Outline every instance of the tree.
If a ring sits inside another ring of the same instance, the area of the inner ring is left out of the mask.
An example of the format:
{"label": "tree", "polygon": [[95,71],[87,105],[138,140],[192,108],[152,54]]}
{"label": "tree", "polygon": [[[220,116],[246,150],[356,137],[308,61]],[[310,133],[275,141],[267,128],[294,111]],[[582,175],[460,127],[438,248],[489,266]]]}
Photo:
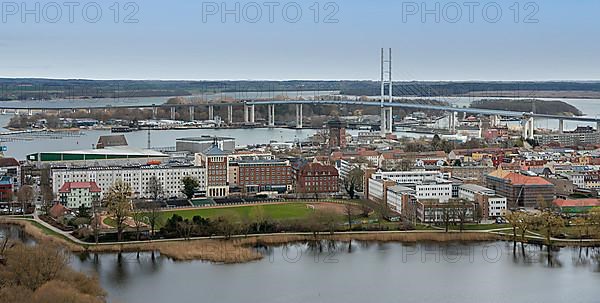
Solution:
{"label": "tree", "polygon": [[357,167],[350,171],[347,177],[343,180],[344,187],[350,198],[350,199],[354,199],[355,197],[356,189],[362,189],[362,186],[364,174],[363,170]]}
{"label": "tree", "polygon": [[225,237],[225,239],[230,239],[232,235],[236,234],[238,230],[240,218],[236,212],[230,211],[226,211],[217,219],[216,226],[217,232],[221,235]]}
{"label": "tree", "polygon": [[249,216],[250,220],[250,221],[254,224],[256,232],[260,233],[264,232],[263,227],[264,227],[269,224],[268,223],[270,219],[267,215],[264,209],[261,205],[254,207],[250,210]]}
{"label": "tree", "polygon": [[517,229],[519,226],[519,222],[521,218],[520,212],[513,211],[509,211],[505,216],[505,217],[510,225],[511,225],[513,233],[513,252],[517,251],[516,250],[517,234]]}
{"label": "tree", "polygon": [[162,215],[160,211],[160,205],[157,201],[153,201],[146,204],[146,215],[148,219],[148,223],[150,227],[151,235],[153,237],[155,236],[155,232],[156,228],[161,222],[163,219]]}
{"label": "tree", "polygon": [[160,197],[162,196],[164,192],[162,184],[160,182],[156,176],[152,176],[148,181],[147,184],[147,191],[151,198],[155,201]]}
{"label": "tree", "polygon": [[520,231],[521,246],[523,254],[524,254],[524,244],[526,241],[526,234],[529,229],[535,225],[536,217],[528,213],[523,212],[519,212],[519,218],[516,222],[517,226]]}
{"label": "tree", "polygon": [[197,179],[189,176],[185,176],[187,177],[182,178],[181,182],[182,182],[184,187],[182,190],[183,194],[184,193],[188,200],[192,199],[196,191],[196,189],[199,185],[199,183]]}
{"label": "tree", "polygon": [[131,217],[133,221],[136,232],[136,240],[139,241],[140,239],[141,232],[142,226],[143,228],[145,224],[146,214],[140,211],[135,211],[131,213]]}
{"label": "tree", "polygon": [[550,211],[543,211],[537,218],[537,222],[544,232],[547,247],[549,253],[552,244],[551,240],[553,235],[557,234],[558,231],[565,226],[565,222],[560,216],[556,215]]}
{"label": "tree", "polygon": [[105,195],[104,198],[108,213],[112,216],[115,222],[117,230],[117,240],[122,242],[122,234],[125,227],[125,221],[131,213],[131,204],[132,190],[130,184],[119,179],[111,186]]}
{"label": "tree", "polygon": [[346,216],[350,231],[351,229],[352,231],[352,222],[356,214],[355,213],[355,206],[349,203],[345,203],[344,206],[344,215]]}
{"label": "tree", "polygon": [[28,205],[32,203],[35,195],[33,187],[30,185],[23,185],[19,190],[17,193],[17,199],[20,204],[21,204],[21,208],[22,214],[25,216]]}
{"label": "tree", "polygon": [[464,224],[467,222],[468,218],[469,211],[469,207],[468,207],[470,202],[464,199],[459,199],[456,203],[454,208],[456,213],[456,219],[458,219],[459,223],[459,228],[461,232],[464,230]]}
{"label": "tree", "polygon": [[53,205],[54,200],[55,196],[50,185],[43,185],[41,186],[42,204],[42,209],[44,213],[48,213],[48,212]]}
{"label": "tree", "polygon": [[24,302],[37,303],[59,302],[80,303],[100,303],[105,302],[106,293],[100,286],[96,278],[89,277],[82,273],[74,271],[68,268],[69,256],[65,250],[40,241],[35,245],[30,246],[21,243],[17,243],[6,250],[6,259],[4,264],[0,264],[0,303]]}

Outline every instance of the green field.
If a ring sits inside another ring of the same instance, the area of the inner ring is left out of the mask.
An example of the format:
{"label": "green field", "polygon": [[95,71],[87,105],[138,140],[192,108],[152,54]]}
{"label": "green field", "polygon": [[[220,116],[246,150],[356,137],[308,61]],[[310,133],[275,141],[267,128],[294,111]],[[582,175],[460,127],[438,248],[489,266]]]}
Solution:
{"label": "green field", "polygon": [[223,215],[233,213],[242,218],[250,215],[253,210],[259,207],[263,209],[264,214],[270,218],[275,220],[290,219],[295,219],[307,217],[312,211],[305,203],[294,203],[292,204],[276,204],[272,205],[250,206],[231,207],[219,208],[211,208],[187,210],[175,210],[162,212],[164,219],[168,219],[174,214],[180,215],[184,218],[192,219],[195,216],[200,216],[204,218],[216,218]]}

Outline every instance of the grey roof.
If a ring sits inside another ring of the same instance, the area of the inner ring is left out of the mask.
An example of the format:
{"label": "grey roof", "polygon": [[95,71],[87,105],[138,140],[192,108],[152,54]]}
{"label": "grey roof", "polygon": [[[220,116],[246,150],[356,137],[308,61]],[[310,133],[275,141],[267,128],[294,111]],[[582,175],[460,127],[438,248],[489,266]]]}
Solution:
{"label": "grey roof", "polygon": [[207,149],[203,152],[204,155],[211,156],[227,156],[228,154],[228,153],[219,148],[217,145],[213,145]]}
{"label": "grey roof", "polygon": [[479,185],[473,184],[464,184],[459,187],[462,188],[467,189],[473,191],[480,192],[491,191],[495,191],[493,190]]}
{"label": "grey roof", "polygon": [[396,185],[394,186],[388,187],[388,191],[391,191],[396,193],[405,192],[413,193],[416,192],[415,189],[406,186],[400,185]]}

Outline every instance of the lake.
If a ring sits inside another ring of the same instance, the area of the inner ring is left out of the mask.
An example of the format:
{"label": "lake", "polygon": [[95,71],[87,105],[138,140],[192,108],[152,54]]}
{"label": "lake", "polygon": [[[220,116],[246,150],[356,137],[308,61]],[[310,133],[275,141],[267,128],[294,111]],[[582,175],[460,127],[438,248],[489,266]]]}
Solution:
{"label": "lake", "polygon": [[262,260],[252,263],[228,265],[199,262],[175,262],[170,259],[145,253],[138,258],[136,253],[122,254],[120,258],[115,254],[90,255],[80,258],[74,257],[71,265],[81,271],[98,274],[102,284],[108,291],[113,302],[137,303],[162,302],[251,302],[275,303],[336,302],[516,302],[597,302],[600,277],[598,259],[579,257],[577,249],[562,248],[549,263],[546,254],[533,247],[528,247],[525,258],[518,252],[514,257],[510,243],[499,242],[464,244],[457,243],[441,244],[423,243],[412,245],[397,243],[337,243],[335,248],[326,248],[322,254],[302,244],[275,247],[266,249],[267,256]]}

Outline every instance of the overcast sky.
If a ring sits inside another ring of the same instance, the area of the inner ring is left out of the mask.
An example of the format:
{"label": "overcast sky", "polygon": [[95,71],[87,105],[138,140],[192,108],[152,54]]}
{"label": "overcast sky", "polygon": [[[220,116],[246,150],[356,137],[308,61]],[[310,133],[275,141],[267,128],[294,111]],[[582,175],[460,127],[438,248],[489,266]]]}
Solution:
{"label": "overcast sky", "polygon": [[0,30],[0,77],[88,78],[93,79],[185,79],[202,80],[225,79],[378,79],[380,47],[392,47],[394,56],[394,80],[600,80],[600,0],[546,0],[535,2],[520,1],[517,9],[513,4],[517,0],[503,1],[474,1],[467,5],[462,1],[426,1],[426,7],[417,2],[391,0],[373,1],[346,0],[334,2],[320,1],[317,10],[314,1],[226,1],[226,7],[221,7],[221,2],[171,0],[167,1],[149,0],[134,2],[120,1],[117,15],[112,1],[80,1],[69,7],[58,1],[58,7],[51,1],[26,1],[26,8],[19,2],[2,2]]}

